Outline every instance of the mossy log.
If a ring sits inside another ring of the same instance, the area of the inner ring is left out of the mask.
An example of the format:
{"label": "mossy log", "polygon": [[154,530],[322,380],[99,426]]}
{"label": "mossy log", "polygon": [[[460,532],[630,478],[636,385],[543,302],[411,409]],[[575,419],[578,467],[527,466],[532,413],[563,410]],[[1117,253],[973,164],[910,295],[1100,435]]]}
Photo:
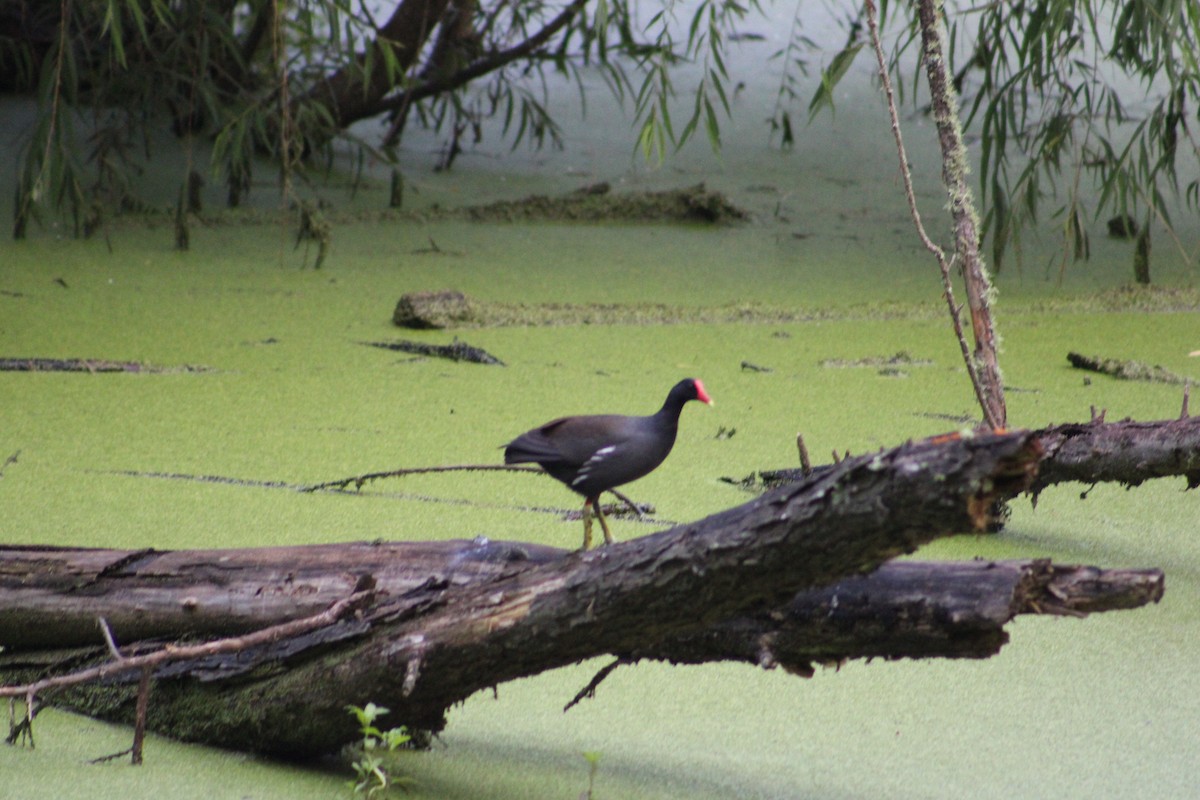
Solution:
{"label": "mossy log", "polygon": [[[158,646],[151,639],[230,635],[319,611],[355,592],[370,591],[370,601],[328,625],[236,652],[164,665],[156,671],[148,727],[180,739],[296,757],[330,752],[356,736],[345,706],[373,701],[393,709],[390,721],[433,731],[443,728],[446,709],[483,688],[608,653],[625,662],[647,657],[692,662],[734,658],[805,673],[811,663],[863,656],[988,655],[1004,640],[998,626],[1020,610],[1066,610],[1134,606],[1160,597],[1163,578],[1156,572],[1059,571],[1043,562],[1014,565],[890,566],[872,576],[818,589],[866,572],[932,538],[984,526],[995,503],[1029,487],[1043,450],[1034,435],[1026,432],[932,439],[845,461],[825,473],[769,492],[743,505],[670,530],[585,553],[485,540],[415,544],[354,544],[238,551],[71,551],[26,547],[0,551],[0,682],[15,683],[109,659],[94,620],[103,615],[125,657]],[[72,687],[54,695],[54,702],[106,718],[130,721],[134,713],[137,673],[129,681]],[[1073,606],[1071,586],[1097,588],[1096,599]]]}
{"label": "mossy log", "polygon": [[1084,355],[1076,352],[1068,352],[1067,359],[1074,368],[1106,375],[1121,380],[1130,380],[1183,385],[1189,383],[1191,379],[1177,374],[1158,365],[1151,365],[1135,360],[1125,360]]}

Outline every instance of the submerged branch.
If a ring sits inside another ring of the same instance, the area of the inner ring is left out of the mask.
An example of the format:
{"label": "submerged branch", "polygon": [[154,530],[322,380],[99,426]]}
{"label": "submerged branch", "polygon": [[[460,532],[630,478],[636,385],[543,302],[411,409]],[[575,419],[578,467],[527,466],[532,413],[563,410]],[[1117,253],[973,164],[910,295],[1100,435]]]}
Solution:
{"label": "submerged branch", "polygon": [[457,362],[461,361],[486,365],[496,365],[505,366],[504,362],[482,349],[455,339],[450,345],[439,345],[403,340],[388,342],[359,342],[363,345],[422,356],[443,358]]}

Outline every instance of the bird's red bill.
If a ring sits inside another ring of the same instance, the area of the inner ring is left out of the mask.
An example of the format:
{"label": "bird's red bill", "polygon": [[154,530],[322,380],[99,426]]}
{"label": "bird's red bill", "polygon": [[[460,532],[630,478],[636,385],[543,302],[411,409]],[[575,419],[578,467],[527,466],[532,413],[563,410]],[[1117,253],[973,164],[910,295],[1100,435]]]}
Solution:
{"label": "bird's red bill", "polygon": [[694,382],[698,400],[709,405],[713,405],[713,401],[707,393],[701,380],[695,378]]}

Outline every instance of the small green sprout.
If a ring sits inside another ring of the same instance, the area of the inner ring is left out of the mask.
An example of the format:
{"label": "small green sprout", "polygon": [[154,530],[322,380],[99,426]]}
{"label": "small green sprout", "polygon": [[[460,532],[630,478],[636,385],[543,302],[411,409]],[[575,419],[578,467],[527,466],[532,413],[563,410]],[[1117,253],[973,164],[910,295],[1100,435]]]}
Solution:
{"label": "small green sprout", "polygon": [[392,788],[406,789],[411,783],[411,778],[394,775],[394,754],[411,740],[411,736],[404,726],[383,730],[375,724],[379,718],[389,713],[389,709],[369,702],[365,707],[347,706],[347,711],[353,715],[358,722],[362,737],[356,757],[351,763],[357,779],[348,782],[355,795],[374,800],[388,796]]}

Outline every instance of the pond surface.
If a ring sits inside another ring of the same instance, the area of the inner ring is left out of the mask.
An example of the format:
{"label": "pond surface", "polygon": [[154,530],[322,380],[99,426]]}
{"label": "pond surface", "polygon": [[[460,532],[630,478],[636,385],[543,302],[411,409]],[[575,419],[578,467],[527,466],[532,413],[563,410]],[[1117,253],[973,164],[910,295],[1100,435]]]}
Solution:
{"label": "pond surface", "polygon": [[[757,106],[742,109],[720,160],[693,146],[658,171],[635,165],[615,132],[629,129],[595,104],[565,153],[507,154],[498,142],[466,154],[448,174],[427,170],[432,141],[410,144],[412,206],[477,203],[608,180],[619,190],[708,183],[754,213],[749,223],[715,227],[608,224],[339,223],[323,270],[302,269],[291,228],[269,225],[193,225],[191,252],[175,253],[169,227],[117,224],[107,245],[40,234],[27,243],[0,242],[0,356],[106,359],[209,369],[151,374],[0,373],[0,460],[17,453],[0,478],[0,541],[166,549],[478,535],[570,546],[579,538],[576,498],[556,483],[524,475],[424,475],[367,487],[360,496],[296,494],[257,482],[307,483],[407,466],[499,462],[499,445],[541,420],[576,412],[649,413],[681,376],[703,377],[717,405],[685,409],[676,450],[662,467],[627,490],[658,509],[652,522],[614,521],[620,539],[725,509],[748,498],[720,478],[794,463],[797,430],[817,460],[833,450],[860,452],[959,427],[977,411],[946,322],[935,266],[911,232],[881,111],[864,102],[812,127],[790,154],[769,149]],[[852,663],[805,680],[743,666],[674,667],[645,663],[613,673],[590,702],[560,711],[604,662],[589,663],[500,687],[453,710],[441,740],[410,759],[414,798],[574,798],[588,787],[584,751],[600,752],[597,798],[831,798],[1192,797],[1198,790],[1200,695],[1194,669],[1200,658],[1200,497],[1178,479],[1132,489],[1066,486],[1045,492],[1036,510],[1020,501],[1001,535],[958,537],[921,549],[920,558],[1024,558],[1167,570],[1167,598],[1154,608],[1075,619],[1021,618],[1001,655],[982,662]],[[1157,291],[1126,290],[1132,245],[1105,239],[1097,223],[1092,261],[1059,271],[1049,228],[997,277],[1011,424],[1030,427],[1086,419],[1093,405],[1115,418],[1158,419],[1179,414],[1179,388],[1084,377],[1066,364],[1067,351],[1137,359],[1200,378],[1197,273],[1165,244],[1156,251]],[[31,798],[323,798],[349,795],[346,775],[150,739],[146,767],[88,766],[85,761],[129,746],[129,730],[49,711],[40,718],[36,750],[0,747],[0,796]],[[457,333],[508,364],[490,367],[408,357],[358,344],[397,337],[447,344],[454,334],[398,332],[389,321],[402,292],[453,287],[487,302],[662,303],[696,311],[744,303],[750,323],[486,328]],[[928,143],[914,145],[927,224],[945,229]],[[892,355],[901,350],[924,362],[896,375],[820,363]],[[382,207],[387,185],[377,177],[351,202],[336,187],[326,193],[347,208]],[[810,321],[759,322],[771,309],[802,309]],[[244,486],[188,479],[213,475],[243,479]],[[916,120],[909,141],[932,135]]]}

